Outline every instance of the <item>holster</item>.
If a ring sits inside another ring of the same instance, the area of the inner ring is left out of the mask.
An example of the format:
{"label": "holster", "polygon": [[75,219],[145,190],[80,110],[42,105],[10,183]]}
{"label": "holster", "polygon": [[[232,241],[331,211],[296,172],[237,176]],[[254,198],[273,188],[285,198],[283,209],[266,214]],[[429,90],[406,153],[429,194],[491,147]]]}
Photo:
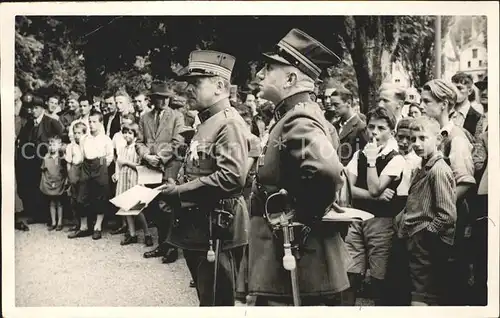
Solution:
{"label": "holster", "polygon": [[214,240],[218,239],[223,240],[227,240],[232,238],[232,234],[230,230],[233,222],[234,217],[232,213],[219,208],[220,209],[215,209],[211,210],[210,215],[210,221],[212,224],[211,230],[212,230],[211,236]]}

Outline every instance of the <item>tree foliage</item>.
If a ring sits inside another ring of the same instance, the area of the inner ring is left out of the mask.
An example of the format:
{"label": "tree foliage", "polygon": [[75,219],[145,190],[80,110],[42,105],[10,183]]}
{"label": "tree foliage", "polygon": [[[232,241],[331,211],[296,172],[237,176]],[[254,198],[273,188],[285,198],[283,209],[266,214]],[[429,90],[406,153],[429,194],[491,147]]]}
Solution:
{"label": "tree foliage", "polygon": [[[428,16],[234,16],[152,16],[148,17],[132,16],[74,16],[40,17],[16,17],[16,82],[23,90],[51,87],[63,95],[72,90],[94,96],[124,88],[131,93],[148,89],[152,81],[172,78],[178,70],[187,64],[190,51],[198,49],[210,49],[224,51],[237,57],[233,73],[233,83],[242,86],[247,86],[262,64],[262,53],[273,50],[277,42],[292,28],[300,28],[319,40],[345,60],[329,70],[324,77],[323,87],[340,83],[359,95],[361,109],[365,112],[376,103],[378,88],[389,71],[391,61],[400,60],[409,72],[411,82],[416,86],[420,86],[432,77],[434,58],[434,17]],[[484,30],[486,18],[480,17],[468,20],[443,17],[443,37],[449,29],[459,29],[462,24],[475,25],[477,31]]]}
{"label": "tree foliage", "polygon": [[31,17],[17,16],[16,21],[15,48],[15,83],[24,91],[40,91],[44,95],[53,93],[65,95],[72,91],[85,93],[85,82],[84,59],[82,54],[78,52],[77,47],[72,43],[67,26],[57,19],[50,17]]}

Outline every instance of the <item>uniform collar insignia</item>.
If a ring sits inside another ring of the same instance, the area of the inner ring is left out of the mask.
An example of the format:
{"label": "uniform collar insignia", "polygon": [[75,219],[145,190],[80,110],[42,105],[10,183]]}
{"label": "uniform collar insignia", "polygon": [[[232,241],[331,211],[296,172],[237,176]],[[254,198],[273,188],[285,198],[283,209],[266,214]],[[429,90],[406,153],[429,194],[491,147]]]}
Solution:
{"label": "uniform collar insignia", "polygon": [[278,104],[275,109],[274,113],[274,117],[276,122],[280,120],[290,109],[294,108],[297,104],[302,103],[306,103],[311,102],[310,96],[308,92],[301,92],[299,93],[298,93],[288,97]]}
{"label": "uniform collar insignia", "polygon": [[231,107],[229,100],[227,98],[222,100],[221,100],[198,113],[198,117],[201,123],[203,123],[207,120],[214,115],[227,108]]}

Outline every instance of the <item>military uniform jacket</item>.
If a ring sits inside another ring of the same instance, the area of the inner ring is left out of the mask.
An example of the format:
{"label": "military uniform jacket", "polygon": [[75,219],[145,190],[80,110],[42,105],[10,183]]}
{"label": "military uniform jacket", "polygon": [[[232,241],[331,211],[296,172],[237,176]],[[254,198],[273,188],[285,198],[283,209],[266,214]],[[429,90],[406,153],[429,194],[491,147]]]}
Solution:
{"label": "military uniform jacket", "polygon": [[284,270],[282,263],[283,243],[275,238],[263,217],[266,197],[284,187],[288,192],[288,196],[292,198],[297,221],[306,224],[313,224],[305,245],[301,250],[301,258],[297,262],[300,296],[325,296],[339,292],[349,287],[347,272],[351,259],[338,232],[326,229],[326,223],[320,221],[327,207],[334,201],[336,187],[340,183],[342,166],[333,147],[326,120],[317,104],[310,101],[308,93],[300,93],[290,97],[276,107],[275,113],[276,125],[271,128],[269,139],[260,161],[251,199],[251,227],[249,243],[249,292],[257,295],[274,296],[292,296],[289,272]]}
{"label": "military uniform jacket", "polygon": [[249,144],[247,129],[243,120],[236,110],[230,106],[229,101],[225,99],[209,107],[198,115],[201,122],[192,140],[185,157],[184,166],[181,170],[179,180],[182,184],[178,186],[182,209],[174,209],[174,218],[168,240],[171,244],[183,249],[204,251],[208,250],[209,242],[209,223],[208,214],[215,209],[221,208],[231,213],[234,218],[229,230],[231,236],[222,242],[222,249],[225,250],[247,244],[248,240],[249,215],[242,194],[247,175],[246,164],[248,158]]}

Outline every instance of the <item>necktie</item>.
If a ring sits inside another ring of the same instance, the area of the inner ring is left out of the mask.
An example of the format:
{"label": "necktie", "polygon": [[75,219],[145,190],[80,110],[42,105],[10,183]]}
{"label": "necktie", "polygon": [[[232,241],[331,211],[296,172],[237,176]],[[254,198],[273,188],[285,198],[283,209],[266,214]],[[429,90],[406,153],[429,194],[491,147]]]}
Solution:
{"label": "necktie", "polygon": [[155,131],[157,132],[159,128],[160,123],[161,111],[157,111],[155,117]]}

